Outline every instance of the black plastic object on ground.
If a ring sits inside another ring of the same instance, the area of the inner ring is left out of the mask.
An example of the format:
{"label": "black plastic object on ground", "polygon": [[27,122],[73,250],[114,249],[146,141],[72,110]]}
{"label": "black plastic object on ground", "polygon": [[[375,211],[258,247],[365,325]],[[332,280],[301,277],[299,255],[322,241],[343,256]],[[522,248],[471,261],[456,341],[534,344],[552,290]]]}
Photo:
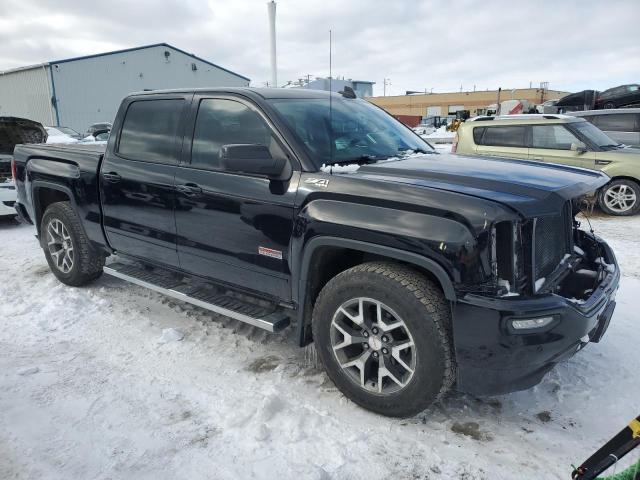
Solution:
{"label": "black plastic object on ground", "polygon": [[616,463],[628,453],[640,444],[640,415],[634,419],[622,430],[581,465],[572,472],[571,478],[575,480],[590,480],[594,479],[600,474]]}

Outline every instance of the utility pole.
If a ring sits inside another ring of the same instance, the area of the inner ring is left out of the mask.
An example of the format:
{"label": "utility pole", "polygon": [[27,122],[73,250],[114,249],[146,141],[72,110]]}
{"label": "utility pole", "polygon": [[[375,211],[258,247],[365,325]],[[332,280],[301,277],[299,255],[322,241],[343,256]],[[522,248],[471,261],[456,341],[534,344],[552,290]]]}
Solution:
{"label": "utility pole", "polygon": [[387,85],[391,85],[390,79],[388,78],[384,78],[383,81],[383,96],[386,96],[386,89]]}

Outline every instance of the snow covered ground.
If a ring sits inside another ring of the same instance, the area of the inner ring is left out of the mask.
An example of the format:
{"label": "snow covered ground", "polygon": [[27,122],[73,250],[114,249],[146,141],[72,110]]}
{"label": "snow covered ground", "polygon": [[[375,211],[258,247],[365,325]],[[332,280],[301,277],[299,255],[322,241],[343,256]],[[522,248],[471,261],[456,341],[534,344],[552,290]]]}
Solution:
{"label": "snow covered ground", "polygon": [[274,336],[106,276],[87,288],[63,287],[51,274],[29,226],[0,223],[0,449],[0,479],[319,479],[568,479],[572,463],[580,463],[639,412],[638,299],[640,295],[640,256],[636,250],[640,233],[640,217],[619,219],[600,216],[591,220],[595,229],[612,243],[624,271],[616,312],[603,343],[591,345],[550,373],[539,386],[527,391],[488,399],[455,394],[421,414],[408,420],[389,419],[367,412],[344,398],[321,371],[309,365],[290,333]]}

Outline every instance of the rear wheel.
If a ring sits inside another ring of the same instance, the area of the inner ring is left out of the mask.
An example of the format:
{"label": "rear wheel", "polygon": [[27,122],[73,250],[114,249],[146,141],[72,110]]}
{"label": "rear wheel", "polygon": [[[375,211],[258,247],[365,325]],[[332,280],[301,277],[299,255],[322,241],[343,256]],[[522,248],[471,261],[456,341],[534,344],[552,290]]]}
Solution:
{"label": "rear wheel", "polygon": [[611,215],[624,216],[628,216],[637,213],[640,208],[640,185],[633,181],[625,179],[618,179],[612,181],[601,189],[598,196],[598,201],[601,208],[604,212]]}
{"label": "rear wheel", "polygon": [[79,217],[68,202],[57,202],[49,205],[42,218],[40,231],[41,241],[47,262],[55,276],[63,283],[73,286],[82,286],[101,276],[105,257],[93,249],[82,227]]}
{"label": "rear wheel", "polygon": [[615,108],[615,104],[612,102],[607,102],[603,105],[603,109],[613,109]]}
{"label": "rear wheel", "polygon": [[449,307],[441,292],[431,281],[408,267],[390,262],[372,262],[354,267],[336,276],[322,290],[316,302],[313,315],[313,337],[319,356],[330,378],[347,397],[365,408],[384,415],[402,417],[411,416],[425,409],[451,387],[455,376],[449,331],[450,316]]}

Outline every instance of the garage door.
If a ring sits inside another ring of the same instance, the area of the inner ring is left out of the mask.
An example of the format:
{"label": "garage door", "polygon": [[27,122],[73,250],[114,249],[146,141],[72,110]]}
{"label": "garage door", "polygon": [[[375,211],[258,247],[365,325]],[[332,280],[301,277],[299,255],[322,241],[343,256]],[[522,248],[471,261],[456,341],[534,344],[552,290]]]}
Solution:
{"label": "garage door", "polygon": [[441,106],[429,106],[427,107],[426,116],[429,117],[435,116],[439,116],[442,114],[442,110]]}

